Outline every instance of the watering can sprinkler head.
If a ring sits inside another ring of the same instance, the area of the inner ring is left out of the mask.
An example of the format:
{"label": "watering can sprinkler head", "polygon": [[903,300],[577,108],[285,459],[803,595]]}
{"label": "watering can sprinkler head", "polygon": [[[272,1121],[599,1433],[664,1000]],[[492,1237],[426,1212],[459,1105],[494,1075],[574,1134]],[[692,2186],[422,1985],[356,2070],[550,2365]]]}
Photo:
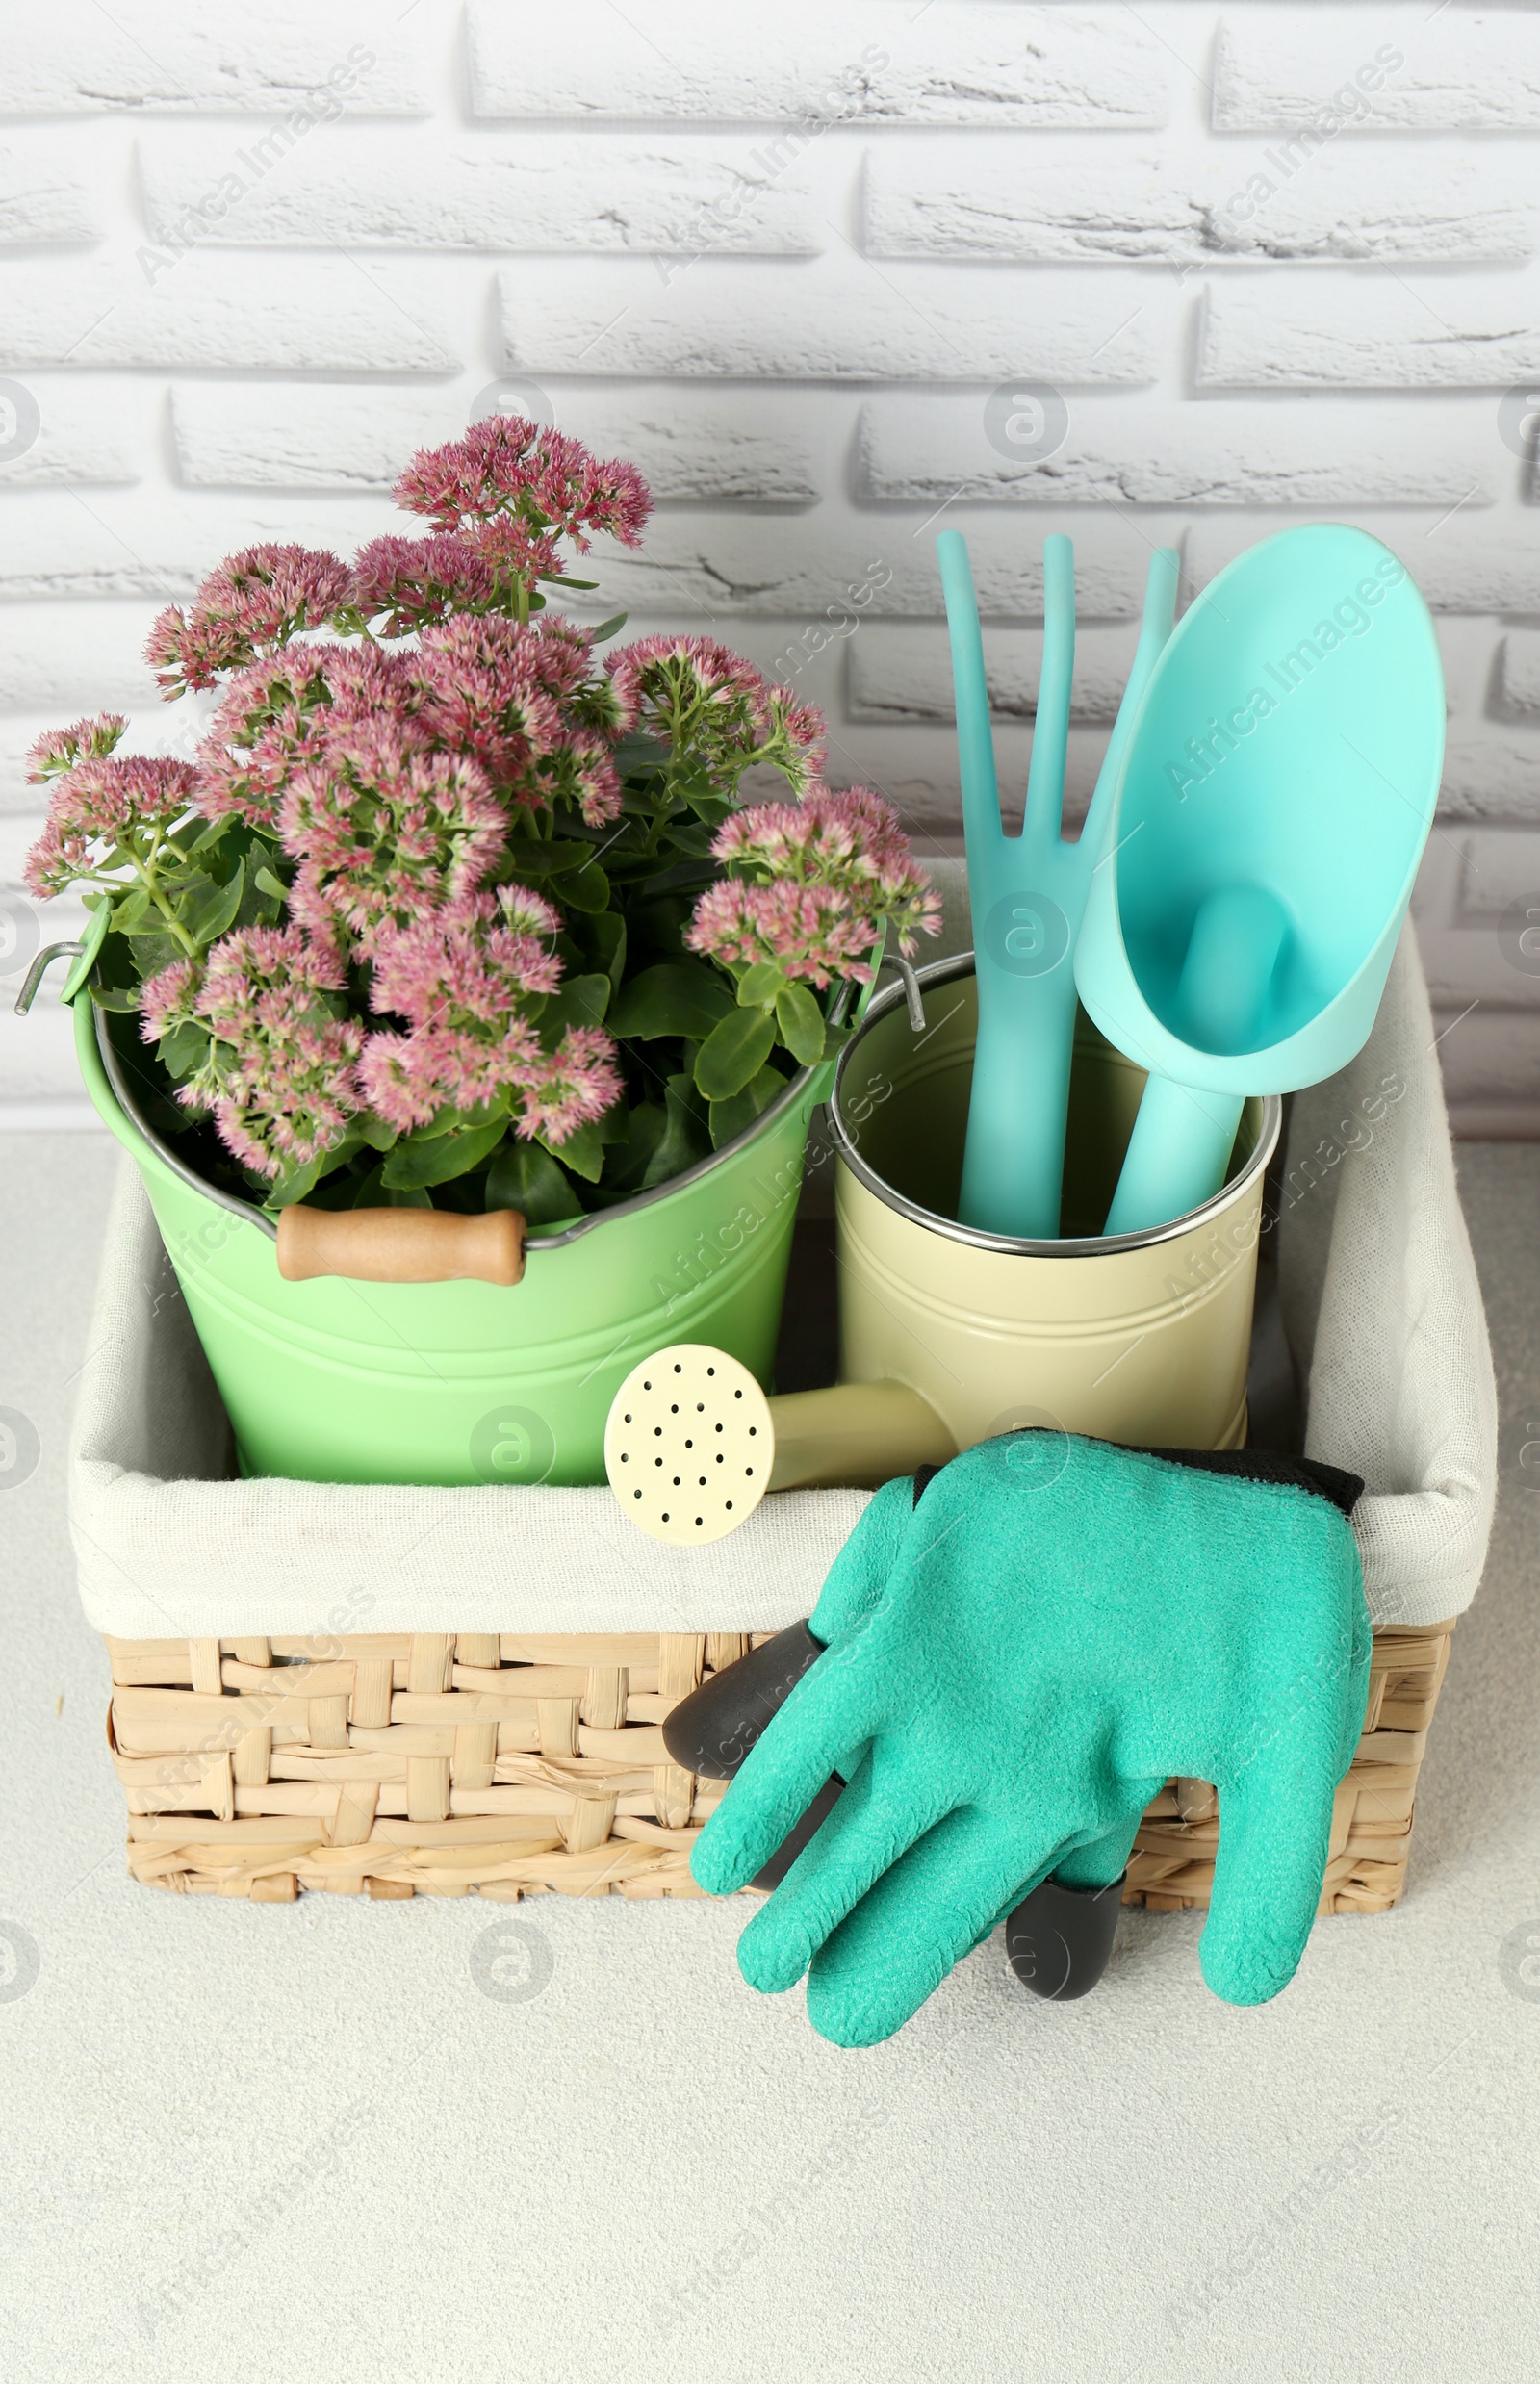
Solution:
{"label": "watering can sprinkler head", "polygon": [[1109,1236],[1146,1229],[1197,1208],[1222,1183],[1244,1095],[1279,1094],[1317,1082],[1347,1064],[1368,1039],[1433,816],[1442,767],[1445,700],[1438,648],[1426,608],[1402,563],[1373,536],[1346,526],[1308,525],[1259,543],[1227,567],[1193,603],[1157,662],[1115,775],[1105,852],[1095,870],[1073,966],[1082,1003],[1101,1033],[1150,1074],[1106,1229]]}
{"label": "watering can sprinkler head", "polygon": [[702,1344],[679,1344],[658,1351],[629,1373],[610,1406],[604,1441],[606,1474],[622,1510],[646,1534],[673,1547],[703,1546],[732,1532],[755,1511],[766,1492],[831,1482],[868,1487],[957,1454],[957,1444],[921,1395],[896,1382],[842,1384],[817,1391],[767,1397],[749,1369],[722,1349]]}

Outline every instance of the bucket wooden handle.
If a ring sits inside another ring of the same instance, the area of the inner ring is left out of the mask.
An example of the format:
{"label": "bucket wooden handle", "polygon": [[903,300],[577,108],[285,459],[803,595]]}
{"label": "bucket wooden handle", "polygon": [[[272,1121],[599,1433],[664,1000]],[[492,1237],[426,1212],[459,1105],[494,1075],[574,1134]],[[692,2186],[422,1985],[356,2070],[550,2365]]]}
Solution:
{"label": "bucket wooden handle", "polygon": [[434,1210],[385,1207],[331,1212],[296,1203],[280,1211],[277,1229],[277,1257],[280,1275],[289,1282],[331,1275],[374,1282],[428,1283],[474,1279],[507,1288],[520,1283],[524,1271],[525,1218],[507,1209],[475,1216]]}

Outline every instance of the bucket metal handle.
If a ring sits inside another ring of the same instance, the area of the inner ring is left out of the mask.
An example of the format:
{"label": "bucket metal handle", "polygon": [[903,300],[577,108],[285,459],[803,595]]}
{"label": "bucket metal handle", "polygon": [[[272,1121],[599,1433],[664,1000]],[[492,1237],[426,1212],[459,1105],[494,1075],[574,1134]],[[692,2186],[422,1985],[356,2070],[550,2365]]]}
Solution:
{"label": "bucket metal handle", "polygon": [[921,987],[917,973],[903,956],[895,952],[885,956],[886,961],[895,968],[903,985],[907,1013],[911,1031],[917,1036],[924,1037],[927,1022]]}
{"label": "bucket metal handle", "polygon": [[476,1280],[506,1288],[519,1284],[524,1274],[526,1220],[520,1212],[502,1209],[478,1216],[412,1208],[371,1208],[333,1212],[296,1202],[281,1211],[277,1222],[277,1264],[283,1280],[299,1281],[327,1276],[400,1284]]}
{"label": "bucket metal handle", "polygon": [[14,1015],[23,1016],[28,1014],[48,968],[57,958],[69,957],[78,961],[86,954],[86,944],[78,939],[55,942],[40,949],[33,960],[13,1005]]}

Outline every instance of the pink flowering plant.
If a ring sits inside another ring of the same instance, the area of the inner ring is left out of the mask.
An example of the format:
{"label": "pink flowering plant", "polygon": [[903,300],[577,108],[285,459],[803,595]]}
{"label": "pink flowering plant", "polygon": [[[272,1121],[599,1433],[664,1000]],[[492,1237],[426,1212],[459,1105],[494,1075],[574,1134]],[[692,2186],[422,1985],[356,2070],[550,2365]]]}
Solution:
{"label": "pink flowering plant", "polygon": [[[870,980],[889,931],[908,953],[938,910],[889,807],[870,791],[825,787],[822,716],[714,640],[654,635],[599,655],[621,619],[589,632],[548,606],[546,591],[591,587],[565,570],[599,532],[635,547],[651,506],[640,475],[552,430],[500,416],[414,459],[398,482],[398,502],[431,525],[424,536],[375,538],[354,559],[274,544],[236,553],[154,625],[147,653],[167,697],[218,688],[212,725],[191,761],[121,754],[124,718],[107,713],[40,738],[31,757],[51,807],[26,874],[39,896],[76,888],[107,917],[91,987],[100,1007],[136,1015],[156,1122],[191,1136],[197,1165],[271,1205],[518,1207],[534,1225],[570,1218],[664,1183],[749,1127],[797,1068],[833,1056],[842,1037],[830,1015],[842,987]],[[752,805],[743,782],[768,768],[783,798]]]}

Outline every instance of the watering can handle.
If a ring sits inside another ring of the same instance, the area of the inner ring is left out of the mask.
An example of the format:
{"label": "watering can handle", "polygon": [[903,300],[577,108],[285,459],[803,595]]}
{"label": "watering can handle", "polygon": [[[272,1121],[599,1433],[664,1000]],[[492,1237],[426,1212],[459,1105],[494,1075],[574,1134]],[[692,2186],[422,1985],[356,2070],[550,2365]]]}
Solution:
{"label": "watering can handle", "polygon": [[504,1287],[518,1285],[524,1273],[526,1223],[522,1214],[508,1209],[470,1217],[446,1211],[386,1207],[332,1212],[297,1203],[281,1210],[276,1229],[279,1275],[288,1282],[333,1276],[372,1282],[432,1283],[470,1279]]}

